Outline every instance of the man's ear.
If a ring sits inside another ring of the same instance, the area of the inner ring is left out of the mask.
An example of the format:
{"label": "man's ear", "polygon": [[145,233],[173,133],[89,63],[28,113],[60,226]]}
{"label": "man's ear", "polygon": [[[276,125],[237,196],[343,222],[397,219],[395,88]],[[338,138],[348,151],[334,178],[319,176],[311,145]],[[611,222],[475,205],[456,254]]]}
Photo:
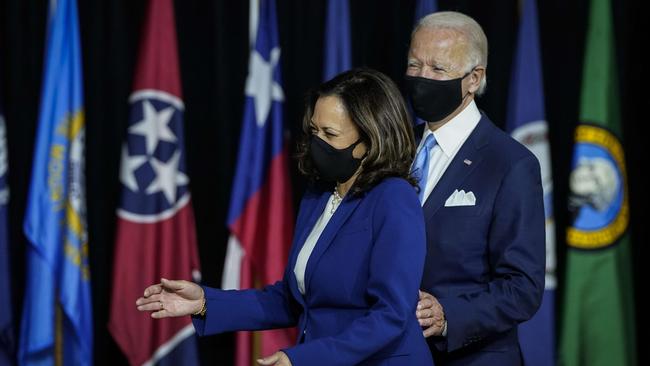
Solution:
{"label": "man's ear", "polygon": [[475,67],[467,78],[469,82],[468,88],[468,92],[475,94],[478,90],[480,88],[481,82],[486,76],[486,71],[485,67],[479,65]]}

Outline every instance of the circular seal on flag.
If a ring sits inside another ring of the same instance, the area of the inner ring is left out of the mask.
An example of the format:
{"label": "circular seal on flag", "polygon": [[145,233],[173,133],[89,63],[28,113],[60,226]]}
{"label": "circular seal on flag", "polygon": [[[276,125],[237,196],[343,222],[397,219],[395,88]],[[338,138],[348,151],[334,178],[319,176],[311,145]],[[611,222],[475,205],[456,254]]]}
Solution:
{"label": "circular seal on flag", "polygon": [[604,248],[616,244],[618,240],[626,231],[629,223],[629,215],[628,194],[626,186],[626,174],[623,149],[619,139],[611,132],[599,126],[582,124],[576,130],[576,142],[570,180],[570,186],[569,207],[572,215],[573,223],[569,228],[567,234],[567,242],[573,248],[589,250]]}

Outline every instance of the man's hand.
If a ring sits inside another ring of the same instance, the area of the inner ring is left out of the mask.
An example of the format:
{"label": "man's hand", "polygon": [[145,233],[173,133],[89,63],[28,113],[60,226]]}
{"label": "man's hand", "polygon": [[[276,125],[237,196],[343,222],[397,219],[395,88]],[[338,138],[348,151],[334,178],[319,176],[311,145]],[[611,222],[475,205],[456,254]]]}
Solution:
{"label": "man's hand", "polygon": [[260,365],[283,366],[292,366],[290,360],[286,354],[281,351],[279,351],[274,354],[270,356],[256,360]]}
{"label": "man's hand", "polygon": [[438,336],[442,335],[446,322],[443,308],[435,297],[428,293],[419,290],[419,301],[417,306],[416,315],[420,325],[424,329],[423,333],[426,338],[432,336]]}

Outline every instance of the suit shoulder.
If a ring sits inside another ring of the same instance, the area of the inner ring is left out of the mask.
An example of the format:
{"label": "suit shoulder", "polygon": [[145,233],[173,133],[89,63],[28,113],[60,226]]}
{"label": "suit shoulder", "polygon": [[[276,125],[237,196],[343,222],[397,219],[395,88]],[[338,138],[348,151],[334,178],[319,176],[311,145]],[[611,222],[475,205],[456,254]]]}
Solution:
{"label": "suit shoulder", "polygon": [[368,194],[367,198],[375,213],[381,215],[387,212],[400,212],[416,210],[421,212],[421,208],[416,189],[409,182],[402,178],[390,177],[392,178],[386,178],[371,190]]}
{"label": "suit shoulder", "polygon": [[416,190],[408,181],[402,178],[391,177],[384,179],[371,190],[366,198],[366,202],[368,209],[368,213],[372,212],[373,223],[383,223],[387,218],[393,226],[393,224],[403,226],[405,225],[412,229],[415,227],[421,227],[424,231],[424,216]]}
{"label": "suit shoulder", "polygon": [[401,197],[413,195],[417,197],[415,189],[408,181],[402,178],[393,177],[389,177],[384,179],[371,190],[371,194],[372,193],[380,197],[386,195],[394,196],[396,195]]}
{"label": "suit shoulder", "polygon": [[494,157],[503,164],[504,168],[509,168],[525,160],[533,161],[537,164],[537,159],[533,153],[526,147],[516,140],[511,136],[490,122],[491,134],[490,151],[490,155]]}

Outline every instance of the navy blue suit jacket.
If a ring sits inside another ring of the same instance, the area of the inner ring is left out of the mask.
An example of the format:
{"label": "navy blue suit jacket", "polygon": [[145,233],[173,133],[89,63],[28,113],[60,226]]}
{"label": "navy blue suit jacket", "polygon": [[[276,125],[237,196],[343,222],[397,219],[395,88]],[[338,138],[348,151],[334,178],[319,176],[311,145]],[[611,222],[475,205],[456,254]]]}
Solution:
{"label": "navy blue suit jacket", "polygon": [[[427,236],[427,254],[422,289],[434,295],[442,305],[448,324],[447,337],[432,337],[428,339],[436,365],[519,365],[521,360],[517,331],[518,324],[532,317],[540,305],[544,287],[545,261],[545,223],[539,162],[531,152],[495,126],[484,114],[477,126],[462,146],[423,206]],[[476,198],[475,206],[445,207],[445,202],[455,190],[472,191]],[[418,138],[422,136],[424,124],[416,132]]]}
{"label": "navy blue suit jacket", "polygon": [[345,197],[322,233],[309,259],[305,275],[306,295],[300,295],[293,270],[298,253],[325,207],[331,192],[307,192],[302,200],[297,220],[295,236],[283,280],[260,290],[226,291],[206,288],[207,309],[206,318],[192,320],[199,335],[238,330],[256,330],[298,326],[300,337],[296,346],[284,350],[294,366],[343,365],[399,365],[408,366],[431,365],[433,360],[415,315],[419,284],[422,277],[426,247],[423,214],[414,189],[403,179],[388,178],[359,198]]}

